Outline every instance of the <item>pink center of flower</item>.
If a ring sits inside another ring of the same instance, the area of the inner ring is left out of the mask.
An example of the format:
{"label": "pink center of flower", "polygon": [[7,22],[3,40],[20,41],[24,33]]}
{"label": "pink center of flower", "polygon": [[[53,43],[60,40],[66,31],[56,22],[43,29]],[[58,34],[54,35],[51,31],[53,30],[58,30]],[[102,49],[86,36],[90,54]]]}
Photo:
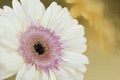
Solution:
{"label": "pink center of flower", "polygon": [[22,33],[22,34],[19,41],[20,41],[20,45],[19,49],[20,53],[25,59],[29,67],[29,65],[33,66],[31,65],[35,64],[37,68],[44,70],[46,72],[50,71],[48,70],[52,68],[53,68],[57,69],[59,64],[59,62],[63,61],[62,60],[61,58],[62,52],[62,48],[63,50],[62,43],[60,41],[60,37],[56,35],[56,33],[50,29],[42,27],[42,26],[31,25],[26,31],[27,32]]}

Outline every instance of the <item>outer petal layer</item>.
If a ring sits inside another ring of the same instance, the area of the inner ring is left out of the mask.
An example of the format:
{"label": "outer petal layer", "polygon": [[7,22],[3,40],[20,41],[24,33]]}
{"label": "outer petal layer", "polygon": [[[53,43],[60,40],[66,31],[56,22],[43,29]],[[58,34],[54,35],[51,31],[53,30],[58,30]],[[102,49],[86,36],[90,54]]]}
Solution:
{"label": "outer petal layer", "polygon": [[16,72],[17,74],[17,72],[24,62],[23,58],[18,54],[15,52],[11,52],[7,53],[6,51],[2,49],[0,52],[0,80],[3,79],[5,79],[15,74]]}
{"label": "outer petal layer", "polygon": [[[41,72],[37,69],[36,68],[34,64],[29,70],[26,64],[24,64],[18,72],[17,77],[16,75],[16,80],[44,80],[46,79],[42,79],[42,72]],[[43,75],[44,77],[44,74]],[[47,76],[47,75],[46,74],[46,76]],[[45,78],[46,78],[46,77],[45,76]],[[48,80],[48,79],[47,78],[47,80]]]}
{"label": "outer petal layer", "polygon": [[41,19],[45,10],[45,8],[43,4],[42,4],[40,0],[20,0],[24,9],[27,14],[28,16],[29,14],[28,18],[29,16],[34,22],[38,20],[42,20]]}

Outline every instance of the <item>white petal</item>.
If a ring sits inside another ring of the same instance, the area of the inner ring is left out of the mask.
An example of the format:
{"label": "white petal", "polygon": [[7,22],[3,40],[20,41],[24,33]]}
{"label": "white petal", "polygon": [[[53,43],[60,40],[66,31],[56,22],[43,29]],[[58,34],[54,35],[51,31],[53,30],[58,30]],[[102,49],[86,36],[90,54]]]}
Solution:
{"label": "white petal", "polygon": [[87,71],[87,67],[84,65],[79,68],[81,69],[76,69],[79,71],[83,73],[85,73]]}
{"label": "white petal", "polygon": [[17,37],[18,36],[13,35],[15,34],[9,33],[7,32],[6,34],[5,32],[1,34],[0,37],[1,38],[3,38],[11,42],[12,43],[13,43],[18,46],[19,45],[19,41]]}
{"label": "white petal", "polygon": [[[16,74],[16,72],[11,72],[3,70],[0,70],[0,80],[3,80]],[[2,72],[2,73],[1,74],[1,72]]]}
{"label": "white petal", "polygon": [[28,14],[31,18],[32,17],[33,20],[41,20],[42,17],[45,10],[45,8],[43,4],[42,4],[40,0],[29,0],[28,7]]}
{"label": "white petal", "polygon": [[25,66],[27,65],[25,63],[24,65],[19,71],[17,75],[16,80],[42,80],[42,77],[40,76],[42,76],[40,72],[37,70],[36,71],[35,65],[33,66],[29,69]]}
{"label": "white petal", "polygon": [[25,15],[25,13],[19,1],[17,0],[12,0],[12,4],[13,8],[14,11],[16,16],[21,20],[22,19],[24,19]]}
{"label": "white petal", "polygon": [[38,70],[36,70],[36,78],[35,76],[36,79],[34,80],[42,80],[42,73]]}
{"label": "white petal", "polygon": [[[0,55],[0,78],[2,79],[3,78],[7,78],[17,73],[17,72],[24,62],[23,58],[19,55],[18,54],[13,52],[9,52],[9,54],[7,53],[0,53],[1,54],[3,55]],[[6,51],[1,51],[4,52]],[[4,71],[1,71],[2,70]]]}
{"label": "white petal", "polygon": [[74,24],[70,26],[72,27],[68,27],[68,29],[63,30],[60,35],[62,35],[61,39],[62,37],[65,41],[67,39],[68,40],[72,39],[70,40],[75,39],[79,37],[80,38],[84,36],[84,27],[81,25],[80,25],[73,23]]}
{"label": "white petal", "polygon": [[51,27],[51,21],[52,23],[57,14],[61,9],[61,6],[58,6],[56,2],[52,2],[51,4],[44,13],[43,18],[41,22],[41,25],[48,27]]}
{"label": "white petal", "polygon": [[[57,15],[62,9],[62,8],[59,4],[58,6],[56,2],[52,2],[50,6],[51,8],[52,14],[50,18],[49,25],[48,25],[50,28],[51,24],[52,22],[53,24],[53,21]],[[50,8],[49,7],[49,9],[50,9]]]}
{"label": "white petal", "polygon": [[0,56],[5,53],[7,52],[3,47],[2,49],[0,45]]}
{"label": "white petal", "polygon": [[12,8],[7,6],[4,6],[3,9],[4,11],[10,14],[14,13],[13,12]]}
{"label": "white petal", "polygon": [[68,40],[67,40],[64,45],[65,45],[69,46],[64,49],[68,51],[73,51],[73,50],[77,52],[78,50],[80,54],[81,53],[84,53],[86,51],[87,47],[85,43],[86,43],[86,38],[82,37],[81,39],[79,36],[74,39]]}
{"label": "white petal", "polygon": [[75,39],[72,39],[67,42],[66,42],[70,48],[72,47],[73,49],[73,47],[77,48],[81,48],[84,44],[85,46],[86,41],[87,41],[85,37],[80,38],[78,35]]}
{"label": "white petal", "polygon": [[3,56],[0,56],[0,64],[2,67],[3,65],[5,69],[6,68],[8,70],[14,71],[13,70],[15,71],[19,69],[24,62],[24,60],[21,55],[20,55],[16,52],[10,51],[12,52],[10,52],[7,54]]}
{"label": "white petal", "polygon": [[86,44],[86,38],[84,38],[84,27],[81,25],[76,24],[78,23],[73,23],[73,26],[69,27],[67,28],[69,29],[62,30],[60,33],[61,37],[61,41],[65,41],[63,42],[65,46],[69,46],[64,49],[67,50],[70,51],[68,50],[72,51],[75,50],[73,51],[77,51],[81,53],[85,52],[87,48],[85,42]]}
{"label": "white petal", "polygon": [[1,35],[4,31],[4,29],[0,27],[0,33]]}
{"label": "white petal", "polygon": [[89,62],[88,58],[84,55],[79,53],[73,52],[64,52],[64,54],[63,58],[66,59],[70,60],[76,63],[78,62],[79,64],[83,65],[84,64],[88,64]]}
{"label": "white petal", "polygon": [[49,80],[48,75],[48,74],[43,71],[42,70],[42,75],[43,73],[42,77],[43,75],[42,80]]}
{"label": "white petal", "polygon": [[55,74],[51,69],[50,71],[50,80],[56,80],[56,78]]}
{"label": "white petal", "polygon": [[17,32],[17,31],[13,29],[15,28],[11,26],[15,26],[11,23],[11,21],[6,18],[2,16],[0,16],[0,27],[4,29],[5,31],[10,32],[16,34]]}
{"label": "white petal", "polygon": [[[60,9],[59,13],[55,16],[49,24],[49,27],[53,28],[56,32],[56,29],[58,31],[62,29],[65,30],[63,29],[67,29],[66,28],[71,26],[71,21],[72,19],[69,13],[67,8],[62,8],[64,9]],[[50,15],[51,15],[51,14],[50,13]],[[68,25],[68,23],[69,23],[69,24]]]}
{"label": "white petal", "polygon": [[20,0],[21,3],[26,13],[27,13],[28,9],[28,5],[30,0]]}
{"label": "white petal", "polygon": [[[67,28],[70,23],[71,25],[71,22],[70,22],[72,18],[71,17],[69,13],[67,8],[63,8],[62,10],[61,6],[57,5],[54,1],[47,9],[44,14],[43,19],[41,23],[42,25],[47,27],[50,28],[56,32],[58,32],[62,30],[62,29],[66,29]],[[68,25],[66,24],[69,23]]]}
{"label": "white petal", "polygon": [[57,76],[57,79],[60,80],[73,80],[73,77],[66,71],[62,68],[59,67],[59,70],[56,70],[55,72]]}
{"label": "white petal", "polygon": [[17,49],[19,47],[13,42],[9,40],[11,39],[8,39],[8,40],[4,38],[0,38],[0,44],[5,46],[11,49]]}
{"label": "white petal", "polygon": [[0,16],[3,15],[4,15],[4,13],[3,9],[0,8]]}
{"label": "white petal", "polygon": [[76,78],[75,80],[83,80],[84,78],[83,74],[78,74],[77,73]]}
{"label": "white petal", "polygon": [[5,46],[0,44],[0,57],[3,56],[9,55],[8,54],[13,52],[17,50],[11,49]]}
{"label": "white petal", "polygon": [[14,13],[13,9],[9,8],[11,7],[5,6],[3,7],[4,11],[4,17],[6,17],[9,21],[10,19],[11,23],[15,26],[13,26],[15,30],[19,31],[23,30],[22,29],[21,25],[19,21]]}
{"label": "white petal", "polygon": [[70,75],[71,76],[73,77],[73,80],[83,80],[84,77],[83,77],[82,73],[77,70],[76,69],[65,66],[62,66]]}
{"label": "white petal", "polygon": [[65,64],[61,64],[63,65],[67,67],[68,67],[72,68],[76,70],[80,73],[84,73],[88,70],[87,69],[85,65],[81,66],[76,65],[78,64],[71,63],[67,62],[69,63],[66,62]]}
{"label": "white petal", "polygon": [[21,29],[20,25],[18,21],[13,13],[13,10],[7,6],[4,6],[4,10],[2,9],[0,9],[0,13],[1,17],[0,18],[1,22],[0,23],[0,27],[2,27],[6,32],[17,33],[17,31],[20,31]]}
{"label": "white petal", "polygon": [[24,31],[26,27],[26,25],[27,17],[25,12],[22,6],[18,0],[12,0],[12,4],[14,13],[19,21],[21,26]]}
{"label": "white petal", "polygon": [[75,76],[77,73],[75,69],[68,67],[63,65],[62,67],[67,70],[70,74]]}
{"label": "white petal", "polygon": [[16,77],[16,79],[14,80],[24,80],[24,76],[27,69],[26,64],[24,64],[20,69],[17,74]]}
{"label": "white petal", "polygon": [[85,56],[81,54],[72,52],[65,52],[63,58],[62,59],[66,62],[61,65],[65,65],[65,66],[73,68],[83,73],[86,72],[87,68],[86,69],[85,64],[88,64],[89,62],[88,58]]}
{"label": "white petal", "polygon": [[35,79],[36,75],[35,77],[36,68],[35,70],[35,65],[33,65],[30,69],[25,72],[24,80],[35,80]]}
{"label": "white petal", "polygon": [[[62,67],[67,67],[71,69],[68,69],[68,72],[71,73],[72,75],[75,75],[79,73],[82,74],[82,73],[85,73],[87,71],[87,68],[86,67],[84,64],[83,66],[78,66],[74,64],[68,63],[67,62],[65,64],[62,64]],[[73,70],[76,70],[76,72],[74,71]],[[74,69],[72,70],[72,69]],[[63,65],[64,65],[64,66]]]}
{"label": "white petal", "polygon": [[[51,11],[51,13],[49,15],[51,15],[49,20],[50,22],[49,22],[49,25],[48,25],[50,28],[52,28],[53,30],[55,30],[55,33],[57,31],[57,32],[60,32],[67,29],[68,28],[73,26],[73,24],[78,24],[78,21],[74,20],[70,15],[67,8],[66,7],[62,9],[58,7],[58,4],[55,9],[57,9],[57,6],[59,10],[57,13],[56,16],[52,17],[53,14],[52,14],[52,12],[55,12],[55,10]],[[52,10],[51,8],[50,10]],[[57,11],[57,10],[56,11]],[[52,18],[51,17],[52,17]]]}
{"label": "white petal", "polygon": [[40,23],[41,23],[42,26],[46,26],[47,27],[50,21],[53,9],[52,11],[52,7],[57,4],[53,2],[52,4],[51,2],[51,4],[46,10],[44,13],[43,17]]}
{"label": "white petal", "polygon": [[30,18],[31,19],[35,22],[35,21],[40,20],[41,20],[42,17],[45,10],[45,8],[41,1],[39,0],[20,0],[22,4],[22,6],[23,6],[25,11]]}

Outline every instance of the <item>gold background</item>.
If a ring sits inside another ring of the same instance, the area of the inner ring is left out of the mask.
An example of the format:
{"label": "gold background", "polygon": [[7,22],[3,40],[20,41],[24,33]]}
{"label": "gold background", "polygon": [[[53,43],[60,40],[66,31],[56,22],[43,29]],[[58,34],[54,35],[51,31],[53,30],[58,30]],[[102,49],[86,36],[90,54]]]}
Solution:
{"label": "gold background", "polygon": [[[113,38],[115,38],[115,41],[113,41],[117,44],[116,45],[112,44],[114,45],[107,45],[108,47],[111,46],[115,46],[115,47],[114,51],[110,53],[108,50],[108,52],[103,50],[103,51],[97,49],[96,47],[100,48],[99,47],[99,45],[95,46],[93,45],[89,45],[93,47],[93,48],[89,50],[85,53],[88,57],[90,61],[90,63],[91,64],[87,65],[88,70],[85,74],[85,79],[83,80],[120,80],[120,49],[119,51],[120,47],[120,35],[119,37],[120,33],[120,0],[99,0],[103,2],[105,6],[104,7],[104,14],[105,16],[114,26],[111,27],[115,29],[114,30],[115,34]],[[91,29],[88,25],[88,21],[87,21],[83,18],[78,18],[79,22],[84,25],[85,25],[86,29],[86,36],[88,40],[88,41],[91,39],[87,37],[90,37],[93,35],[89,35],[89,32],[92,31],[92,27]],[[0,0],[0,6],[2,9],[3,5],[7,5],[11,6],[11,0]],[[63,0],[54,0],[55,1],[59,3],[60,5],[69,7],[69,10],[71,6],[72,5],[67,3]],[[53,0],[43,0],[42,1],[47,7]],[[10,78],[6,80],[14,80],[14,77]],[[94,41],[94,43],[98,44],[97,41]],[[110,35],[109,35],[109,36],[113,37]]]}

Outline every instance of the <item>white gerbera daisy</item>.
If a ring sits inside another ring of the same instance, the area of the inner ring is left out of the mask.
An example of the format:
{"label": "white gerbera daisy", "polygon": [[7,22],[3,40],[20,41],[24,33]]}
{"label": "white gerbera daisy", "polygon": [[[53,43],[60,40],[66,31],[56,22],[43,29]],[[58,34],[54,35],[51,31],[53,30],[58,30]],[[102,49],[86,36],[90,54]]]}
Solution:
{"label": "white gerbera daisy", "polygon": [[17,0],[12,0],[12,4],[13,8],[7,7],[9,6],[4,6],[3,9],[0,9],[0,80],[5,79],[16,74],[16,80],[83,80],[83,75],[82,75],[86,70],[85,64],[88,64],[88,58],[81,53],[85,53],[86,47],[86,39],[84,36],[84,30],[83,26],[78,24],[77,20],[73,19],[72,18],[69,13],[66,7],[62,9],[56,2],[53,2],[46,10],[43,4],[38,0],[20,0],[20,2]]}

